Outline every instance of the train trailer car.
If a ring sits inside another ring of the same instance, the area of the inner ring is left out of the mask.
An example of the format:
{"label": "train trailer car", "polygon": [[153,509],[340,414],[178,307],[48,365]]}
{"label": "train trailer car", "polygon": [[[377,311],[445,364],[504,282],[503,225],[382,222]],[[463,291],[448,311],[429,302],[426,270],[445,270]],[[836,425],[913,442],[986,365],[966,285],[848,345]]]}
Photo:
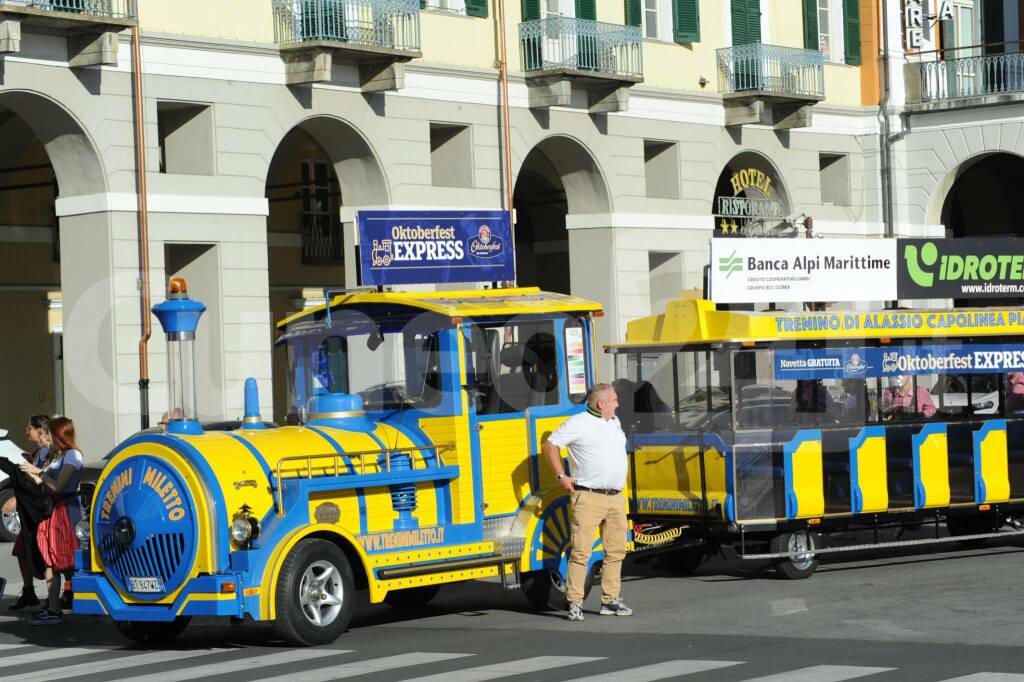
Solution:
{"label": "train trailer car", "polygon": [[[1024,309],[992,309],[809,313],[718,311],[710,301],[686,298],[670,302],[664,313],[629,323],[626,342],[606,348],[615,355],[622,419],[630,439],[630,509],[638,548],[661,553],[668,568],[686,573],[718,549],[731,548],[740,559],[772,560],[779,575],[796,580],[813,574],[822,553],[956,541],[977,544],[990,537],[1019,534],[1024,503]],[[856,542],[838,543],[838,533],[865,536]],[[935,533],[904,533],[925,525]]]}
{"label": "train trailer car", "polygon": [[[254,380],[247,381],[245,425],[234,432],[204,432],[196,419],[192,343],[203,305],[189,298],[183,280],[172,280],[169,299],[153,308],[168,337],[171,418],[167,433],[132,436],[112,454],[98,482],[89,518],[76,529],[81,544],[73,583],[75,613],[108,614],[126,636],[138,640],[165,640],[179,634],[194,615],[272,621],[279,635],[292,644],[314,645],[335,640],[349,625],[356,590],[368,590],[370,601],[402,606],[426,604],[444,583],[489,578],[509,589],[521,587],[537,607],[559,606],[569,538],[568,499],[539,457],[541,440],[569,416],[584,409],[585,394],[594,381],[593,317],[601,315],[598,303],[528,288],[432,293],[328,292],[326,304],[280,322],[280,352],[288,353],[290,426],[264,429]],[[591,562],[594,573],[603,555],[598,542]]]}

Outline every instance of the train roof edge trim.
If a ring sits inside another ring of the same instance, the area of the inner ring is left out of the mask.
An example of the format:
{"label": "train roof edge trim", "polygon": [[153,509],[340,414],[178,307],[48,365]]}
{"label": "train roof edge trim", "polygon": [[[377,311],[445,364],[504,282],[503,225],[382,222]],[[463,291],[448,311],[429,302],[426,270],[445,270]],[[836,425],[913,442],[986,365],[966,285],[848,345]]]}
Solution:
{"label": "train roof edge trim", "polygon": [[[332,296],[330,306],[332,310],[348,306],[379,304],[399,305],[452,317],[464,316],[468,317],[483,316],[569,312],[592,312],[602,310],[603,306],[597,302],[579,297],[558,293],[542,291],[534,286],[521,288],[453,291],[415,292],[387,292],[361,291],[341,293]],[[289,325],[304,319],[312,319],[325,310],[327,306],[322,304],[289,316],[277,323],[277,328],[283,330]]]}
{"label": "train roof edge trim", "polygon": [[617,352],[632,348],[692,345],[722,342],[763,342],[797,340],[913,338],[948,338],[1024,334],[1024,308],[992,308],[813,312],[774,312],[718,311],[711,300],[683,298],[668,302],[664,313],[638,319],[627,323],[626,343],[605,345],[605,351]]}

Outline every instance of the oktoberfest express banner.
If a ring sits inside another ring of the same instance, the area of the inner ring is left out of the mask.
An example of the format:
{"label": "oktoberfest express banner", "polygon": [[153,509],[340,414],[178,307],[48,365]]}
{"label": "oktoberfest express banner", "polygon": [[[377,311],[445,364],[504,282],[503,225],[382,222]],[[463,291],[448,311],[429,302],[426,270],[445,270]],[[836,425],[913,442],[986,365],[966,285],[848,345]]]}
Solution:
{"label": "oktoberfest express banner", "polygon": [[933,345],[895,347],[800,349],[776,350],[774,354],[774,375],[777,380],[868,378],[904,375],[1004,373],[1024,370],[1024,344],[982,344],[961,346]]}
{"label": "oktoberfest express banner", "polygon": [[1006,238],[958,238],[954,239],[898,239],[899,269],[897,286],[899,298],[953,298],[968,299],[1024,296],[1024,239]]}
{"label": "oktoberfest express banner", "polygon": [[357,218],[359,232],[361,284],[366,285],[382,285],[493,281],[510,281],[514,279],[514,250],[508,211],[446,211],[432,210],[428,211],[359,211]]}
{"label": "oktoberfest express banner", "polygon": [[892,300],[897,298],[897,274],[896,239],[747,239],[713,238],[711,245],[710,299],[717,303],[745,303]]}

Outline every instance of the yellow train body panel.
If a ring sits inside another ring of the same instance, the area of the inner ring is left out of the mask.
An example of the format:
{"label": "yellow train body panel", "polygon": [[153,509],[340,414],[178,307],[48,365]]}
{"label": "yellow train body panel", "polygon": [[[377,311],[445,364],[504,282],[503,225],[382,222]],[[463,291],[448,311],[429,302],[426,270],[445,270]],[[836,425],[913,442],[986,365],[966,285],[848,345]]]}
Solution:
{"label": "yellow train body panel", "polygon": [[486,515],[510,514],[518,509],[521,501],[530,491],[530,460],[527,449],[528,440],[526,420],[520,417],[488,420],[480,422],[480,439],[483,492],[487,504]]}
{"label": "yellow train body panel", "polygon": [[976,457],[981,459],[976,465],[983,487],[983,497],[977,503],[997,503],[1009,501],[1010,489],[1008,465],[1008,447],[1005,421],[989,423],[990,428],[974,433]]}
{"label": "yellow train body panel", "polygon": [[804,440],[795,446],[787,458],[787,474],[790,478],[796,513],[793,518],[809,518],[822,516],[825,510],[824,491],[824,482],[821,439],[818,431],[818,438]]}
{"label": "yellow train body panel", "polygon": [[425,418],[419,420],[419,427],[437,448],[445,464],[450,465],[457,465],[462,473],[457,479],[452,480],[449,487],[452,501],[452,521],[457,524],[474,522],[476,513],[476,502],[473,487],[473,470],[472,451],[468,420],[465,416]]}
{"label": "yellow train body panel", "polygon": [[917,475],[924,494],[924,502],[921,506],[927,508],[948,506],[951,498],[949,479],[948,448],[948,440],[945,432],[921,432],[920,437],[915,436],[915,444],[918,470]]}
{"label": "yellow train body panel", "polygon": [[886,457],[887,453],[884,430],[878,435],[866,435],[857,447],[851,444],[851,467],[856,484],[854,490],[854,511],[864,513],[883,512],[887,510],[889,505],[887,465]]}

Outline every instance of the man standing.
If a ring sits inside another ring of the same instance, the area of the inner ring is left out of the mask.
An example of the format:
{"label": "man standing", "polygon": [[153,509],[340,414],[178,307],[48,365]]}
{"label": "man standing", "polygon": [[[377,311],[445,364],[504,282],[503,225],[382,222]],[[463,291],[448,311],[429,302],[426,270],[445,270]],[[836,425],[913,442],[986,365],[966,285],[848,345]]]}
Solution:
{"label": "man standing", "polygon": [[[543,444],[542,449],[560,484],[571,496],[572,549],[568,563],[566,594],[569,605],[568,620],[583,621],[582,605],[585,581],[595,533],[600,528],[605,554],[602,576],[602,602],[601,615],[631,615],[633,611],[619,600],[621,564],[626,552],[626,502],[622,492],[625,485],[627,466],[625,446],[626,438],[615,412],[619,404],[615,389],[609,384],[595,384],[587,395],[587,411],[573,416],[564,422]],[[559,449],[568,447],[571,475],[565,475]]]}

